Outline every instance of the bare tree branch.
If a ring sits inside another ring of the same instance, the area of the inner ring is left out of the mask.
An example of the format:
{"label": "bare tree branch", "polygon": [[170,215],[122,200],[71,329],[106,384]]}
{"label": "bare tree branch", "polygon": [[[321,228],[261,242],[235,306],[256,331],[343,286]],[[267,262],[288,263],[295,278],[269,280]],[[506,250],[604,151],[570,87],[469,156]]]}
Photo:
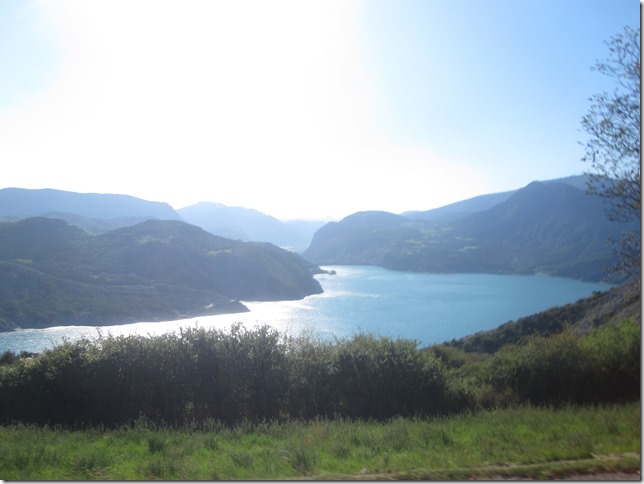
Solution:
{"label": "bare tree branch", "polygon": [[584,144],[586,154],[582,159],[591,165],[588,193],[604,198],[607,215],[612,220],[620,222],[632,222],[636,228],[624,234],[621,240],[613,241],[619,263],[610,270],[639,277],[641,264],[640,237],[641,204],[640,165],[640,129],[641,125],[640,108],[640,30],[626,26],[623,32],[613,37],[606,43],[609,51],[609,58],[596,63],[591,69],[614,79],[617,85],[612,93],[602,92],[589,98],[592,103],[588,112],[581,120],[582,127],[590,137]]}

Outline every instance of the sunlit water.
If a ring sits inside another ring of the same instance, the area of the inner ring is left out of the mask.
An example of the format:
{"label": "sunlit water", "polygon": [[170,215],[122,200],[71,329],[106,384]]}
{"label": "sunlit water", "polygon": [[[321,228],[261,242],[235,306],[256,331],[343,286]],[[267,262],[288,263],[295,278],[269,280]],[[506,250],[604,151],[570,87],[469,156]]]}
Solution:
{"label": "sunlit water", "polygon": [[[240,322],[251,328],[259,324],[267,324],[281,331],[296,334],[306,331],[326,337],[341,337],[363,332],[384,336],[414,339],[425,345],[449,340],[495,327],[505,322],[555,306],[575,301],[595,291],[609,289],[610,285],[603,283],[591,283],[562,278],[543,276],[508,276],[481,274],[427,274],[398,272],[370,266],[334,266],[335,275],[317,275],[324,290],[323,294],[310,296],[298,301],[268,302],[244,302],[251,312],[228,315],[209,316],[164,322],[144,322],[124,325],[104,326],[99,330],[104,334],[125,335],[129,334],[154,335],[178,331],[180,327],[199,327],[225,329],[235,322]],[[43,329],[28,329],[7,333],[0,333],[0,353],[8,350],[38,352],[56,345],[66,339],[72,341],[84,336],[93,337],[99,333],[95,327],[69,326]]]}

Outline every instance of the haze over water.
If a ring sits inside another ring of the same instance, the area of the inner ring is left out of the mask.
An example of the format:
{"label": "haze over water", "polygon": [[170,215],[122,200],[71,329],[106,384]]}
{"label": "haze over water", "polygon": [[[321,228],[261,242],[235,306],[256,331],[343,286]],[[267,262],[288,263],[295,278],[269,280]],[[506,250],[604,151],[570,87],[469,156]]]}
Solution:
{"label": "haze over water", "polygon": [[[503,323],[588,296],[594,291],[609,289],[611,284],[582,282],[570,279],[537,275],[527,276],[476,274],[436,274],[397,272],[371,266],[335,266],[325,268],[336,270],[336,275],[325,274],[317,276],[324,290],[324,294],[314,295],[298,301],[264,302],[245,302],[250,311],[246,313],[211,316],[164,322],[147,322],[101,327],[101,333],[154,335],[173,331],[178,332],[180,327],[226,328],[236,321],[251,327],[260,324],[268,324],[281,331],[296,335],[303,331],[311,331],[326,337],[345,337],[359,332],[417,340],[423,345],[446,341],[496,327]],[[60,343],[65,339],[72,341],[82,336],[95,337],[98,333],[97,328],[84,326],[68,326],[0,333],[0,353],[7,350],[38,352]]]}

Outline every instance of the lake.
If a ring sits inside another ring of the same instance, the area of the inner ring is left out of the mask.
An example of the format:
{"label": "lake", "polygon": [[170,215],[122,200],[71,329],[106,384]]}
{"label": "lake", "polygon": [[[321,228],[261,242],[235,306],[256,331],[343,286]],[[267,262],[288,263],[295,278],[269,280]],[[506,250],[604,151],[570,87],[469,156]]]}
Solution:
{"label": "lake", "polygon": [[[324,337],[343,337],[359,332],[368,332],[376,335],[414,339],[425,345],[446,341],[496,327],[503,323],[588,296],[594,291],[610,289],[611,284],[582,282],[576,280],[538,275],[442,274],[412,273],[392,271],[372,266],[335,266],[324,268],[336,270],[336,275],[324,274],[316,276],[324,289],[324,294],[310,296],[298,301],[266,302],[243,302],[250,309],[249,313],[200,317],[168,322],[145,322],[123,325],[105,326],[100,329],[103,334],[160,334],[187,326],[196,326],[208,328],[226,328],[236,321],[249,326],[266,323],[280,330],[295,334],[305,331],[311,331]],[[29,329],[0,334],[0,353],[7,350],[39,352],[67,339],[72,341],[83,336],[93,337],[98,333],[95,327],[67,326],[42,329]]]}

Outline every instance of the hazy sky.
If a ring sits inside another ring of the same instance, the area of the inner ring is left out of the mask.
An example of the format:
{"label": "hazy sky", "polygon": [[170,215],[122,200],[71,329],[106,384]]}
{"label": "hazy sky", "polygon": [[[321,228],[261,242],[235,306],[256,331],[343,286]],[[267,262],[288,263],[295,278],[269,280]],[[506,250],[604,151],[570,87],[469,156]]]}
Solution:
{"label": "hazy sky", "polygon": [[177,209],[203,200],[254,208],[280,218],[340,218],[360,210],[375,209],[395,212],[429,209],[477,195],[519,188],[533,181],[583,173],[580,120],[589,108],[589,96],[612,85],[589,67],[608,53],[604,42],[627,26],[640,27],[639,0],[299,0],[287,1],[269,0],[1,0],[0,5],[0,187],[53,188],[82,192],[121,193],[169,203]]}

